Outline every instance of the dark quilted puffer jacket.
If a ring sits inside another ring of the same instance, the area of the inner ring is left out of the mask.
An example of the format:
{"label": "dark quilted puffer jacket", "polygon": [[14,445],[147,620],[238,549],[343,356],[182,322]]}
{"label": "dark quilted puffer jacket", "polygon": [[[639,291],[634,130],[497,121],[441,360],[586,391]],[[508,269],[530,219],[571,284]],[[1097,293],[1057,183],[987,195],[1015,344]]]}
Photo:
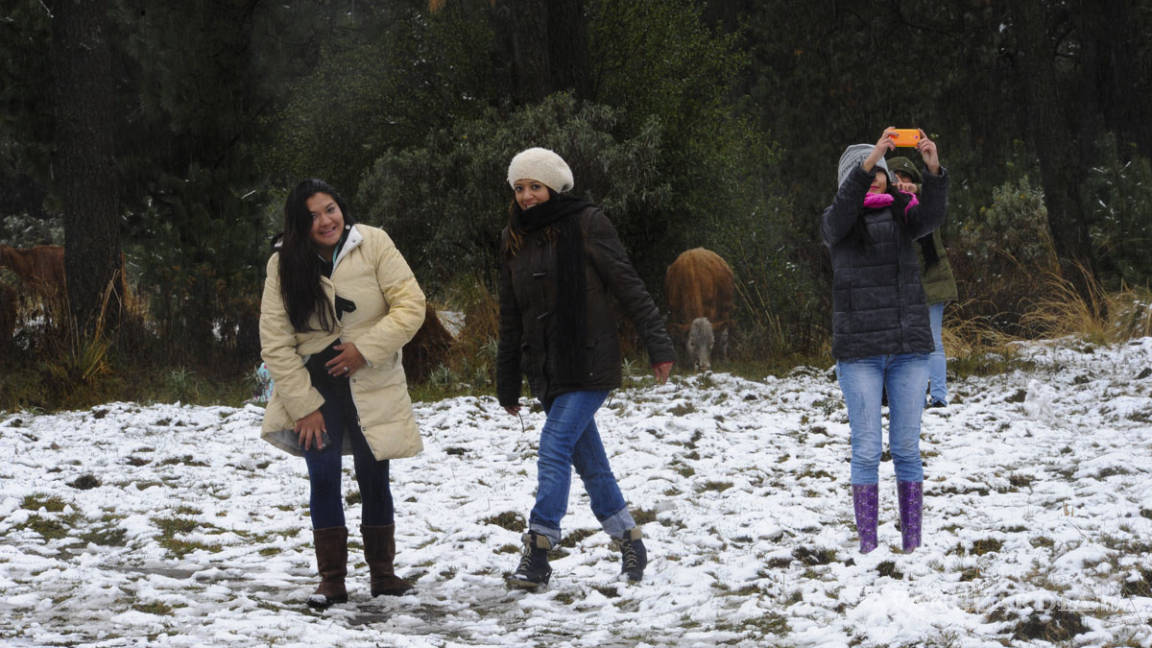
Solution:
{"label": "dark quilted puffer jacket", "polygon": [[[549,228],[526,234],[518,254],[502,263],[500,292],[500,330],[497,357],[497,393],[501,406],[518,405],[523,375],[527,376],[533,396],[547,403],[564,392],[583,390],[608,390],[621,386],[621,357],[613,296],[632,321],[645,344],[652,364],[676,360],[673,347],[658,309],[632,265],[611,223],[598,207],[590,206],[574,216],[579,219],[584,239],[587,302],[586,349],[588,360],[587,373],[578,379],[563,381],[557,379],[556,361],[561,347],[573,341],[561,339],[553,312],[556,299],[557,248],[547,234]],[[506,228],[502,235],[502,248],[509,234]]]}
{"label": "dark quilted puffer jacket", "polygon": [[[943,222],[946,208],[947,173],[942,167],[939,175],[925,173],[919,204],[908,210],[906,218],[890,208],[866,209],[862,206],[873,176],[857,166],[841,185],[833,202],[822,214],[822,236],[830,251],[833,268],[833,355],[837,360],[890,354],[927,353],[934,349],[925,297],[921,281],[915,240],[932,232]],[[862,218],[862,228],[855,225]]]}

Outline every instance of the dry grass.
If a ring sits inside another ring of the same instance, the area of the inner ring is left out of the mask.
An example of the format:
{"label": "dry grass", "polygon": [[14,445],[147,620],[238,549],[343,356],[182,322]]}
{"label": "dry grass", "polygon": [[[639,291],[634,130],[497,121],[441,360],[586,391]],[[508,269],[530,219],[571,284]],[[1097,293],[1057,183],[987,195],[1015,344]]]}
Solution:
{"label": "dry grass", "polygon": [[463,369],[465,365],[473,365],[478,356],[483,355],[483,350],[499,337],[499,304],[497,296],[491,292],[482,280],[475,278],[464,283],[457,283],[450,292],[449,304],[464,313],[464,325],[450,354],[449,366],[454,370]]}
{"label": "dry grass", "polygon": [[737,296],[744,310],[752,324],[751,328],[762,332],[765,351],[770,350],[770,355],[775,356],[782,350],[789,348],[788,340],[784,328],[767,292],[760,284],[737,281],[735,285]]}
{"label": "dry grass", "polygon": [[[1089,270],[1079,263],[1071,267],[1081,284],[1068,278],[1057,269],[1050,269],[1043,273],[1044,280],[1033,288],[1033,296],[1020,302],[1022,312],[987,315],[987,302],[978,305],[968,302],[951,306],[946,316],[943,336],[945,349],[960,373],[991,373],[1008,367],[1013,361],[1017,342],[1022,340],[1073,337],[1099,344],[1109,344],[1152,335],[1152,289],[1124,287],[1109,293]],[[1007,333],[999,322],[1014,321],[1013,333]],[[1034,276],[1024,268],[1020,268],[1020,276]]]}
{"label": "dry grass", "polygon": [[1108,334],[1112,340],[1122,340],[1152,336],[1152,291],[1148,287],[1136,288],[1122,286],[1120,290],[1107,295],[1107,303],[1109,318]]}
{"label": "dry grass", "polygon": [[1077,262],[1072,266],[1082,284],[1078,285],[1057,270],[1048,271],[1035,299],[1031,300],[1028,309],[1023,313],[1020,322],[1032,337],[1049,338],[1069,336],[1076,336],[1102,343],[1108,341],[1107,301],[1108,297],[1103,288],[1088,269]]}
{"label": "dry grass", "polygon": [[431,370],[428,380],[421,383],[408,383],[412,399],[420,401],[432,401],[460,395],[494,393],[496,375],[496,351],[499,332],[499,305],[497,297],[479,277],[462,275],[446,289],[445,305],[448,309],[464,312],[464,325],[448,350],[442,365]]}

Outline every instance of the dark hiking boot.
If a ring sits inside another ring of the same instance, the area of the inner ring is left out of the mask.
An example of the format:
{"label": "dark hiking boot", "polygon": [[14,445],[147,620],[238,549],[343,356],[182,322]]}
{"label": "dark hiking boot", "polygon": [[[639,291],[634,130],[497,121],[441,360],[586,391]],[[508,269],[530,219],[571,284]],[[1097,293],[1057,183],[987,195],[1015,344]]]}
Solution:
{"label": "dark hiking boot", "polygon": [[395,555],[394,525],[361,526],[364,548],[365,559],[370,571],[370,590],[373,597],[382,595],[401,596],[411,589],[411,584],[395,575],[393,563]]}
{"label": "dark hiking boot", "polygon": [[347,528],[342,526],[313,530],[314,542],[318,571],[322,581],[314,592],[307,600],[307,604],[312,608],[323,609],[335,604],[347,602],[348,598],[345,586],[345,577],[347,573]]}
{"label": "dark hiking boot", "polygon": [[548,560],[547,552],[552,548],[552,543],[546,536],[530,531],[522,536],[524,547],[523,555],[517,568],[507,581],[509,587],[519,589],[536,590],[547,584],[552,573]]}
{"label": "dark hiking boot", "polygon": [[646,548],[642,540],[643,536],[640,527],[634,527],[626,531],[622,538],[614,538],[614,546],[620,550],[622,561],[621,574],[626,575],[629,581],[637,582],[642,580],[644,570],[647,564],[647,555]]}

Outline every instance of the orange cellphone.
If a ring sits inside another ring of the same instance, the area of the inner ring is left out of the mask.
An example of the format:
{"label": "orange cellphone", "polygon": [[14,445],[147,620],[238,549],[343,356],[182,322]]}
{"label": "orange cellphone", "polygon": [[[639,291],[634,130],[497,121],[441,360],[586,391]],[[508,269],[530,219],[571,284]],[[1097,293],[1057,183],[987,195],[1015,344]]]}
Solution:
{"label": "orange cellphone", "polygon": [[895,129],[890,137],[896,147],[916,147],[921,138],[920,129]]}

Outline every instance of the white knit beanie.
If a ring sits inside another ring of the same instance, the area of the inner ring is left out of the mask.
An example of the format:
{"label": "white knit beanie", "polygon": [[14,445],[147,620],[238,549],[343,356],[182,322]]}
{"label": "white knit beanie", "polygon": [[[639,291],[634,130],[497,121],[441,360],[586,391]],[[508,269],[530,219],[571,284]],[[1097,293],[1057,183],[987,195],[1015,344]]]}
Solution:
{"label": "white knit beanie", "polygon": [[563,193],[572,189],[574,185],[574,179],[571,170],[567,164],[558,154],[545,148],[533,147],[520,152],[514,156],[509,166],[507,179],[510,185],[514,187],[516,180],[527,179],[537,180],[558,193]]}
{"label": "white knit beanie", "polygon": [[[854,167],[859,167],[864,160],[869,156],[875,145],[867,144],[856,144],[848,146],[840,158],[838,166],[838,187],[842,185]],[[884,171],[889,179],[890,184],[893,176],[889,170],[886,159],[882,158],[876,162],[876,167]]]}

